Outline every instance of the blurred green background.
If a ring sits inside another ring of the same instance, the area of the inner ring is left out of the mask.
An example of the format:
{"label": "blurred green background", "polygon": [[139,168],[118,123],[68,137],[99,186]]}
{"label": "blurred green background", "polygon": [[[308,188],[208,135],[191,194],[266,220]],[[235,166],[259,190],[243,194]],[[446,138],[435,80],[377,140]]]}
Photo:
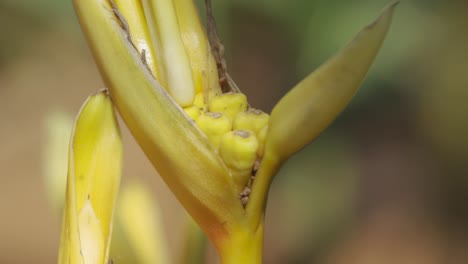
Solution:
{"label": "blurred green background", "polygon": [[[325,263],[329,264],[402,263],[468,263],[468,73],[468,3],[463,1],[407,0],[400,3],[387,39],[362,88],[349,106],[325,133],[286,164],[272,186],[268,205],[265,236],[265,263]],[[59,155],[51,165],[48,161],[56,143],[55,128],[50,121],[59,116],[71,121],[87,96],[104,86],[82,35],[70,1],[50,0],[0,0],[0,7],[0,219],[0,263],[56,263],[61,218],[49,201],[50,189],[45,180],[55,164],[60,169],[67,156]],[[241,89],[248,95],[251,105],[268,111],[296,83],[352,38],[359,29],[373,20],[389,1],[383,0],[358,0],[352,1],[330,0],[212,0],[219,33],[225,45],[229,71]],[[124,183],[133,177],[148,183],[164,212],[163,219],[172,255],[177,257],[183,238],[182,229],[184,212],[142,153],[127,130],[123,129],[125,144]],[[216,263],[216,255],[209,249],[210,263]]]}

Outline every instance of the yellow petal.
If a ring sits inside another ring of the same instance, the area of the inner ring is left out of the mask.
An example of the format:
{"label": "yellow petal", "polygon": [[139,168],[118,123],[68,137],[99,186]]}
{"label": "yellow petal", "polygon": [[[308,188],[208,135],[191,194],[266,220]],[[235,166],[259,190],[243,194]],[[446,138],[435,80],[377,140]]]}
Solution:
{"label": "yellow petal", "polygon": [[191,65],[196,92],[197,94],[204,91],[206,95],[216,95],[221,93],[218,76],[217,66],[205,33],[201,24],[195,4],[193,0],[174,0],[174,5],[176,10],[180,32],[186,51],[190,58]]}
{"label": "yellow petal", "polygon": [[195,85],[193,81],[192,71],[189,56],[185,49],[179,29],[175,7],[172,0],[144,0],[145,13],[148,19],[149,23],[154,22],[155,26],[150,28],[152,30],[153,42],[158,43],[159,52],[163,61],[163,65],[167,83],[167,89],[176,102],[183,107],[192,105],[195,95]]}
{"label": "yellow petal", "polygon": [[104,256],[105,250],[105,239],[103,235],[103,232],[99,218],[97,217],[89,200],[87,200],[81,211],[79,213],[78,217],[78,221],[80,244],[80,251],[84,261],[84,264],[89,263],[103,263]]}
{"label": "yellow petal", "polygon": [[140,0],[114,0],[118,8],[125,19],[130,31],[132,41],[139,52],[146,61],[147,64],[157,80],[164,85],[166,84],[165,79],[161,79],[165,76],[161,72],[160,66],[162,67],[160,58],[156,57],[155,49],[153,45],[144,12],[142,4]]}
{"label": "yellow petal", "polygon": [[222,239],[231,225],[244,216],[244,210],[238,198],[233,181],[218,154],[202,133],[151,75],[143,63],[139,60],[139,56],[127,39],[126,34],[121,28],[107,0],[75,0],[74,4],[84,31],[105,81],[108,86],[114,102],[127,125],[149,159],[179,200],[210,237],[213,240]]}
{"label": "yellow petal", "polygon": [[114,205],[120,181],[122,158],[122,145],[118,126],[111,101],[106,92],[101,92],[90,97],[83,107],[76,121],[70,145],[66,200],[63,219],[59,258],[59,263],[70,263],[99,264],[107,262]]}
{"label": "yellow petal", "polygon": [[359,88],[380,48],[390,25],[396,3],[387,7],[376,21],[364,28],[351,42],[292,89],[274,108],[271,114],[269,132],[267,139],[266,151],[272,151],[282,159],[286,159],[316,138],[339,114],[349,102]]}

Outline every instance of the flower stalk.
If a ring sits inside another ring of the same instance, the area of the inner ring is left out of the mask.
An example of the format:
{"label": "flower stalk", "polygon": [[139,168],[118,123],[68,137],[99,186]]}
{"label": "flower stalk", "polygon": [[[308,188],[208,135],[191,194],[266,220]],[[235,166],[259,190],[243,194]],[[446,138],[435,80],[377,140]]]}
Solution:
{"label": "flower stalk", "polygon": [[258,226],[257,230],[249,230],[244,227],[241,227],[233,232],[228,239],[223,242],[218,248],[218,252],[220,256],[221,263],[226,264],[234,264],[238,263],[255,264],[262,263],[263,249],[263,223]]}

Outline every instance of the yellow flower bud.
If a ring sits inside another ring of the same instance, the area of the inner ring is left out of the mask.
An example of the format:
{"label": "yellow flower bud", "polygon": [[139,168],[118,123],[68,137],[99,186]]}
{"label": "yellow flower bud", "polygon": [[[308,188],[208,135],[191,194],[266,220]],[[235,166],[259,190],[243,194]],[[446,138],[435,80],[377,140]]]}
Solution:
{"label": "yellow flower bud", "polygon": [[233,130],[250,130],[254,132],[258,140],[259,144],[257,155],[262,158],[265,142],[266,134],[268,130],[269,115],[260,110],[253,108],[251,108],[246,111],[238,113],[235,117],[233,121]]}
{"label": "yellow flower bud", "polygon": [[194,121],[198,119],[198,118],[201,114],[201,112],[199,108],[195,106],[191,106],[189,107],[185,107],[184,110],[187,115]]}
{"label": "yellow flower bud", "polygon": [[226,133],[232,129],[232,123],[229,117],[220,113],[207,112],[198,117],[196,122],[199,127],[205,134],[214,146],[218,148],[220,144],[222,136]]}
{"label": "yellow flower bud", "polygon": [[257,153],[257,154],[259,157],[263,157],[264,150],[265,146],[266,138],[268,130],[268,125],[265,125],[257,134],[257,138],[259,143],[259,147]]}
{"label": "yellow flower bud", "polygon": [[254,132],[257,136],[264,127],[268,125],[269,115],[258,109],[251,108],[246,111],[238,113],[233,120],[233,130],[250,130]]}
{"label": "yellow flower bud", "polygon": [[201,111],[205,112],[207,109],[207,104],[205,103],[203,93],[197,93],[195,97],[193,103],[193,105],[200,109]]}
{"label": "yellow flower bud", "polygon": [[247,110],[247,99],[245,95],[241,93],[226,93],[221,95],[213,97],[209,103],[209,112],[218,112],[222,113],[226,115],[232,119],[240,112]]}
{"label": "yellow flower bud", "polygon": [[257,152],[259,145],[258,141],[255,135],[252,131],[238,130],[227,132],[222,138],[219,151],[219,152],[226,165],[230,170],[239,193],[244,188],[248,181],[252,171],[253,166],[257,158]]}

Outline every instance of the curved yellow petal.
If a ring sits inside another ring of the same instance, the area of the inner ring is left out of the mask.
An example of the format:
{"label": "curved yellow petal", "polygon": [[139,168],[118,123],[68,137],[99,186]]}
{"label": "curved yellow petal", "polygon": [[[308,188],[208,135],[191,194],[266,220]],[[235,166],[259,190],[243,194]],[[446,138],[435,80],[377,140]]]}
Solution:
{"label": "curved yellow petal", "polygon": [[179,30],[176,12],[174,4],[172,0],[145,0],[144,6],[149,23],[154,22],[155,27],[150,27],[152,30],[153,42],[158,43],[159,49],[158,51],[163,61],[163,65],[167,83],[167,89],[176,102],[180,105],[184,107],[192,105],[195,95],[195,85],[193,79],[190,59],[185,47]]}
{"label": "curved yellow petal", "polygon": [[213,96],[221,93],[219,82],[217,66],[210,47],[208,40],[201,24],[195,4],[193,0],[174,0],[174,5],[176,10],[180,32],[186,51],[190,58],[191,66],[195,85],[196,93],[206,92],[203,94]]}
{"label": "curved yellow petal", "polygon": [[104,79],[109,88],[112,98],[128,127],[154,166],[179,200],[213,241],[224,238],[231,226],[244,216],[245,212],[236,193],[234,183],[221,159],[207,139],[169,95],[150,74],[145,65],[140,61],[137,53],[127,40],[126,33],[121,27],[107,0],[75,0],[74,4],[84,31]]}
{"label": "curved yellow petal", "polygon": [[114,206],[120,182],[122,161],[122,146],[120,133],[111,101],[106,92],[101,92],[90,97],[83,107],[76,121],[70,145],[67,186],[61,237],[59,259],[58,263],[72,263],[95,264],[107,263]]}
{"label": "curved yellow petal", "polygon": [[252,227],[255,228],[258,224],[266,205],[266,196],[273,176],[280,167],[281,163],[313,140],[333,121],[349,102],[358,89],[379,50],[389,28],[396,3],[385,8],[379,18],[359,32],[354,39],[334,56],[309,75],[280,100],[271,113],[263,159],[254,181],[247,209]]}
{"label": "curved yellow petal", "polygon": [[114,0],[116,5],[125,19],[130,32],[132,41],[139,52],[146,62],[151,71],[159,82],[165,85],[164,74],[161,73],[161,59],[157,57],[153,43],[151,43],[151,37],[143,9],[142,2],[139,0]]}

